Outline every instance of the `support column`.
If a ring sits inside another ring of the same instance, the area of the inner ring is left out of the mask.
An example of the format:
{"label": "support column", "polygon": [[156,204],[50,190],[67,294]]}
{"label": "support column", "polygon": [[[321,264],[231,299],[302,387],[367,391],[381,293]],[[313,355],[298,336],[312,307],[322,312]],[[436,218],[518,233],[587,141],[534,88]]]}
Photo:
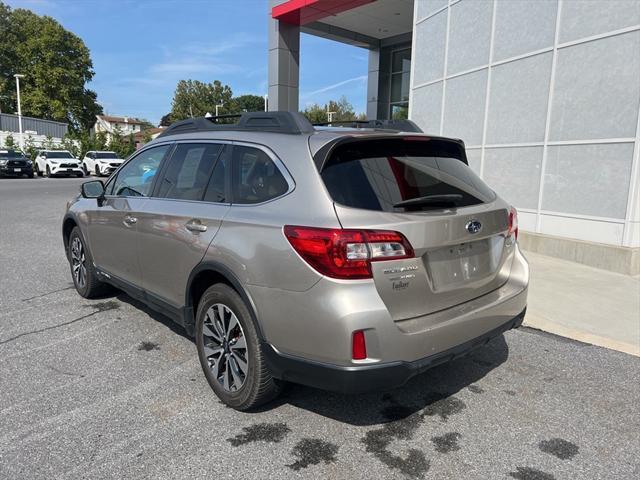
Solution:
{"label": "support column", "polygon": [[[300,27],[274,19],[269,16],[269,43],[268,84],[268,110],[273,111],[277,110],[288,111],[299,111],[299,61],[300,39]],[[283,0],[271,0],[270,7],[281,2]]]}
{"label": "support column", "polygon": [[380,64],[380,49],[369,49],[368,64],[367,102],[366,111],[367,119],[369,120],[378,119],[379,107],[379,100]]}

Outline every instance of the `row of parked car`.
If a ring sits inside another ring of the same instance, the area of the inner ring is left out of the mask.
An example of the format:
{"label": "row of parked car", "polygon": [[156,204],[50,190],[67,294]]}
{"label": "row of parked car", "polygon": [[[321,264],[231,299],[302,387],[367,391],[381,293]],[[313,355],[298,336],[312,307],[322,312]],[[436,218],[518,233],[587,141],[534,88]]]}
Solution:
{"label": "row of parked car", "polygon": [[82,177],[86,175],[107,176],[117,169],[123,161],[114,151],[89,151],[81,161],[73,156],[68,150],[40,150],[33,161],[28,158],[21,152],[12,150],[0,150],[0,177],[9,176],[26,176],[32,179],[35,175],[52,177],[57,176],[75,176]]}

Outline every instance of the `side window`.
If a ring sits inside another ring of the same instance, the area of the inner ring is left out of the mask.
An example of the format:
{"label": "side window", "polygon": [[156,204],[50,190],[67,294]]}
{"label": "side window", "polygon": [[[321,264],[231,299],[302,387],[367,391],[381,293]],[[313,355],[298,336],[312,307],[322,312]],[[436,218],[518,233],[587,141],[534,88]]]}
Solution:
{"label": "side window", "polygon": [[123,166],[116,177],[107,188],[107,193],[111,195],[122,196],[148,196],[155,176],[161,161],[169,148],[168,144],[146,150],[133,158]]}
{"label": "side window", "polygon": [[156,197],[187,200],[202,200],[212,171],[215,165],[223,146],[219,144],[186,144],[178,144],[162,174],[158,187]]}
{"label": "side window", "polygon": [[266,153],[256,148],[240,146],[234,146],[232,163],[233,167],[232,183],[234,203],[243,204],[252,204],[264,202],[284,194],[288,189],[288,183],[276,165]]}

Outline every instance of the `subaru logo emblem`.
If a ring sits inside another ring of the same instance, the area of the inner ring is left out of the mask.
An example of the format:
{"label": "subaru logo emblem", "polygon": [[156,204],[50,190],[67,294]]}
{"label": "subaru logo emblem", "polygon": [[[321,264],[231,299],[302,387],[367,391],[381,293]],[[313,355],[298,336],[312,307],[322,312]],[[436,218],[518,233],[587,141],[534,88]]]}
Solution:
{"label": "subaru logo emblem", "polygon": [[465,227],[467,231],[471,234],[475,234],[479,232],[482,228],[482,224],[478,221],[476,220],[472,220],[467,223]]}

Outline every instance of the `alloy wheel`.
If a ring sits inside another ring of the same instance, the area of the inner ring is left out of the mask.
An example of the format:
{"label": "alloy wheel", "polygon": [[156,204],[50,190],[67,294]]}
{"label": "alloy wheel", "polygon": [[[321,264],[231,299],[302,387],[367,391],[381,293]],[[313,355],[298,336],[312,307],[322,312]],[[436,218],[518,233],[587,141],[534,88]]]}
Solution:
{"label": "alloy wheel", "polygon": [[235,314],[230,308],[223,304],[218,303],[211,306],[207,312],[203,324],[203,338],[204,352],[212,375],[227,392],[234,392],[240,389],[245,382],[248,372],[249,361],[246,340],[242,327]]}
{"label": "alloy wheel", "polygon": [[71,245],[71,251],[72,269],[76,285],[80,288],[85,288],[87,278],[86,259],[84,250],[81,239],[77,236],[73,238]]}

